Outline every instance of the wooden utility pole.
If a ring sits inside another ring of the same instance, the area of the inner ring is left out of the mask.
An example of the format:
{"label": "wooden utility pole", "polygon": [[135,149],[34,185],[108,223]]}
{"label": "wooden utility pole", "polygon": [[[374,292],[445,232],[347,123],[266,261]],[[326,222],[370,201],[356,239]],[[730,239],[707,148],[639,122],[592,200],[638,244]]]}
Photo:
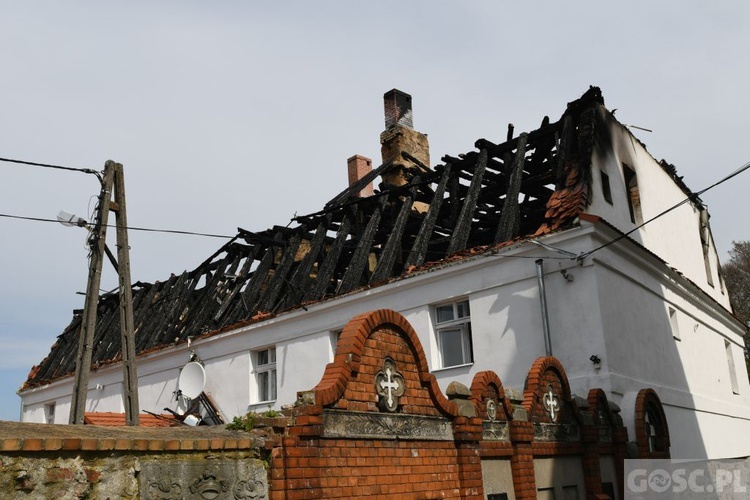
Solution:
{"label": "wooden utility pole", "polygon": [[134,327],[134,321],[128,240],[125,189],[123,166],[110,160],[107,164],[113,163],[114,172],[115,207],[109,207],[116,213],[116,228],[118,264],[118,276],[120,305],[121,341],[121,352],[123,367],[123,395],[126,421],[126,425],[139,425],[139,411],[138,388],[135,354]]}
{"label": "wooden utility pole", "polygon": [[[118,264],[116,268],[119,276],[120,321],[121,329],[121,353],[123,364],[123,397],[127,425],[138,425],[139,410],[133,327],[133,312],[125,195],[123,169],[122,165],[109,160],[105,164],[104,174],[97,212],[93,230],[89,240],[90,251],[89,274],[77,356],[69,424],[83,424],[92,356],[94,335],[96,325],[103,258],[106,250],[106,233],[109,211],[115,212],[117,233]],[[114,202],[111,198],[114,191]]]}

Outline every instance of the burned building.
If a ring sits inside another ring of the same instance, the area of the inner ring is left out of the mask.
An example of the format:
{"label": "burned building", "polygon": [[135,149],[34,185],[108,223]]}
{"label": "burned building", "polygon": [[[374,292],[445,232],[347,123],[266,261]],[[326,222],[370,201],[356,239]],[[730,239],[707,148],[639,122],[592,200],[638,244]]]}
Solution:
{"label": "burned building", "polygon": [[[401,313],[419,334],[429,368],[443,390],[454,380],[470,387],[474,376],[487,369],[497,373],[506,387],[524,388],[528,368],[539,356],[552,355],[564,364],[573,394],[585,395],[591,387],[600,387],[620,409],[631,442],[644,430],[645,413],[636,405],[644,386],[658,393],[671,434],[672,456],[689,458],[748,456],[750,447],[732,437],[750,429],[749,385],[742,356],[744,328],[732,315],[711,236],[706,208],[666,161],[656,161],[637,138],[606,109],[600,89],[593,87],[568,105],[558,120],[542,119],[538,129],[517,134],[511,125],[505,138],[477,140],[472,150],[431,164],[428,137],[414,129],[411,96],[395,89],[384,95],[386,127],[381,136],[382,163],[377,167],[360,155],[348,159],[350,185],[315,213],[296,217],[291,225],[256,232],[244,229],[194,269],[155,283],[135,282],[133,289],[141,409],[158,412],[181,404],[174,395],[181,368],[193,353],[206,369],[206,391],[226,418],[294,403],[298,391],[309,389],[334,358],[340,333],[350,318],[368,311],[390,309]],[[55,419],[66,420],[82,315],[78,311],[39,365],[34,367],[21,390],[24,421],[44,421],[54,408]],[[118,295],[102,295],[94,339],[90,405],[102,411],[122,411]],[[657,216],[687,198],[667,216]]]}

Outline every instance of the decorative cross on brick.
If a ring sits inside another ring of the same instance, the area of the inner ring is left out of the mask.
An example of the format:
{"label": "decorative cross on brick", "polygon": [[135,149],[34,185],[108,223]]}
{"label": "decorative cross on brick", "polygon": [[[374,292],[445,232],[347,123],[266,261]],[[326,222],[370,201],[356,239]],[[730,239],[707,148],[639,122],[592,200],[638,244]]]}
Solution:
{"label": "decorative cross on brick", "polygon": [[555,422],[559,413],[559,404],[558,399],[553,390],[551,386],[550,386],[547,393],[546,392],[543,398],[543,403],[545,408],[549,414],[552,421]]}
{"label": "decorative cross on brick", "polygon": [[403,376],[397,371],[395,363],[392,359],[387,357],[384,361],[382,370],[375,375],[375,390],[379,397],[379,405],[382,410],[392,412],[396,411],[398,407],[398,398],[404,394],[405,388]]}
{"label": "decorative cross on brick", "polygon": [[486,404],[486,410],[487,416],[490,421],[494,421],[497,417],[497,403],[492,399],[487,399]]}

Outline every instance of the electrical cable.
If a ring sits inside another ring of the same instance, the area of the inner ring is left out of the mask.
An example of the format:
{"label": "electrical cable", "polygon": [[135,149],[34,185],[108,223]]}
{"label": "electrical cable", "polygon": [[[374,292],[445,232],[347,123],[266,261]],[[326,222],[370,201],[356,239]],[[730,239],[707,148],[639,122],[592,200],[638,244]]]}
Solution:
{"label": "electrical cable", "polygon": [[[571,260],[580,260],[627,237],[634,232],[652,222],[690,201],[698,199],[699,196],[733,178],[750,168],[750,161],[722,179],[695,193],[627,232],[600,246],[574,257],[543,257],[548,259]],[[200,232],[177,230],[149,228],[134,226],[129,226],[124,229],[135,231],[198,236],[226,239],[231,239],[237,236],[232,236]],[[98,172],[88,169],[77,169],[77,168],[43,164],[0,158],[0,161],[7,161],[44,167],[55,168],[91,173],[98,175]],[[5,214],[0,213],[0,217],[21,220],[59,223],[58,219],[52,219]],[[493,256],[508,258],[540,258],[533,256],[512,256],[493,253]],[[117,225],[107,225],[108,228],[117,228]]]}
{"label": "electrical cable", "polygon": [[92,169],[70,167],[58,165],[41,163],[0,157],[0,161],[11,163],[47,168],[63,170],[80,172],[95,175],[99,178],[100,172]]}
{"label": "electrical cable", "polygon": [[[208,233],[195,232],[191,231],[174,230],[149,228],[132,226],[129,226],[124,229],[135,231],[187,235],[209,237],[213,238],[230,239],[235,238],[235,236],[231,236]],[[23,220],[42,222],[50,222],[59,223],[58,219],[51,219],[4,214],[0,213],[0,217]],[[117,225],[108,224],[106,227],[111,228],[117,228]]]}
{"label": "electrical cable", "polygon": [[605,248],[627,237],[639,229],[690,201],[697,200],[699,196],[708,191],[729,180],[750,168],[750,161],[745,164],[715,183],[699,191],[694,193],[676,204],[637,226],[629,231],[594,249],[583,253],[574,259],[581,260],[604,248]]}

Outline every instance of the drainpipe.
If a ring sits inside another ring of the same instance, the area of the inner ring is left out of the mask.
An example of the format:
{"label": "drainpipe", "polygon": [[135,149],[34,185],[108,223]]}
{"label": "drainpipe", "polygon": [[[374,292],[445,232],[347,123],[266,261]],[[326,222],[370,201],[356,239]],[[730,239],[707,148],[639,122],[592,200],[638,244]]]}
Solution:
{"label": "drainpipe", "polygon": [[544,279],[543,259],[539,259],[535,261],[540,300],[542,318],[545,349],[546,356],[552,356],[551,340],[549,326],[549,322]]}

